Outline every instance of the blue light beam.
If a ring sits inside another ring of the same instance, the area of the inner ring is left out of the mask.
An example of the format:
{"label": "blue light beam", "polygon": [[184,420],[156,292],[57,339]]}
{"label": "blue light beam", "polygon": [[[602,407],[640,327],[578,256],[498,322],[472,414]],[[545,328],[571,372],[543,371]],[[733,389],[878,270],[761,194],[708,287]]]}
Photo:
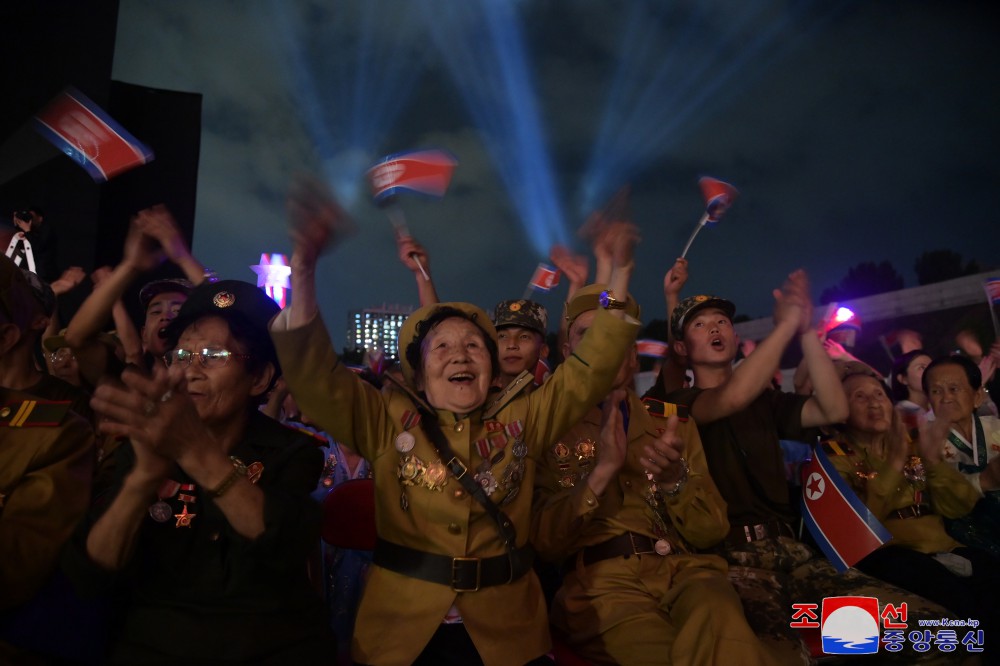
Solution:
{"label": "blue light beam", "polygon": [[474,122],[481,132],[487,149],[525,229],[532,246],[539,257],[547,257],[553,244],[565,244],[568,238],[563,211],[557,192],[551,158],[548,152],[518,16],[512,3],[493,0],[433,0],[419,3],[427,29]]}
{"label": "blue light beam", "polygon": [[418,33],[408,32],[413,24],[411,4],[385,0],[360,0],[322,5],[306,5],[301,14],[293,15],[296,5],[274,0],[272,4],[273,24],[283,42],[291,86],[303,122],[319,159],[325,177],[342,203],[350,208],[367,189],[363,175],[385,137],[405,108],[424,67]]}

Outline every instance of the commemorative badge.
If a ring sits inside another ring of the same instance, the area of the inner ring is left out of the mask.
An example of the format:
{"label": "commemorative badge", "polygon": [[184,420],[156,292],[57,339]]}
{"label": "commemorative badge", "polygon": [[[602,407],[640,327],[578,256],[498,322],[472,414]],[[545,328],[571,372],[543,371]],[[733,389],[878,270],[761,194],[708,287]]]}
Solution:
{"label": "commemorative badge", "polygon": [[415,447],[415,439],[414,435],[405,431],[396,436],[395,442],[395,448],[400,453],[408,453]]}
{"label": "commemorative badge", "polygon": [[169,521],[173,514],[173,511],[168,503],[162,500],[161,500],[149,506],[149,514],[154,521],[162,523]]}
{"label": "commemorative badge", "polygon": [[425,485],[428,489],[441,491],[446,483],[448,472],[444,464],[439,460],[431,463],[426,469],[423,476]]}

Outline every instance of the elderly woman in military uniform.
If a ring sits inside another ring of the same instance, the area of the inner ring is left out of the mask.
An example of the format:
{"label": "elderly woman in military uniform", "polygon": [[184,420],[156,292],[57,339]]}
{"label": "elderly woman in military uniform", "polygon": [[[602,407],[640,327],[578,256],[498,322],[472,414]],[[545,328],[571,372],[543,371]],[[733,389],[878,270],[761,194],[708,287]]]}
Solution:
{"label": "elderly woman in military uniform", "polygon": [[334,437],[352,447],[372,463],[376,487],[376,519],[379,538],[357,619],[352,651],[355,661],[368,664],[507,664],[546,663],[550,643],[545,604],[528,545],[533,479],[541,452],[607,392],[639,325],[626,319],[622,306],[632,265],[635,229],[623,223],[616,236],[616,269],[602,308],[584,341],[544,385],[528,395],[517,382],[498,392],[489,388],[498,370],[497,333],[486,312],[469,303],[438,303],[418,309],[405,322],[398,337],[404,384],[381,393],[361,380],[338,359],[317,308],[314,276],[320,251],[342,239],[347,225],[346,216],[318,184],[300,183],[293,188],[289,208],[293,226],[292,305],[273,322],[271,330],[288,383],[300,406]]}
{"label": "elderly woman in military uniform", "polygon": [[306,562],[319,537],[320,509],[310,496],[322,468],[322,456],[310,438],[261,414],[257,408],[281,370],[266,325],[280,308],[253,284],[230,280],[199,284],[166,331],[172,348],[152,377],[127,369],[120,385],[100,386],[91,404],[104,417],[101,430],[130,439],[115,452],[116,484],[94,504],[94,516],[83,526],[65,563],[72,577],[86,587],[124,583],[123,624],[112,638],[111,663],[321,663],[335,652],[321,601],[306,577]]}
{"label": "elderly woman in military uniform", "polygon": [[988,636],[994,620],[1000,562],[982,550],[965,546],[946,534],[943,519],[959,517],[970,512],[978,499],[978,491],[944,459],[942,441],[949,425],[943,419],[922,425],[917,443],[911,443],[900,416],[889,399],[886,386],[871,369],[857,362],[844,367],[843,387],[849,401],[849,418],[834,440],[823,445],[833,463],[867,507],[892,535],[893,539],[855,564],[859,570],[922,596],[953,611],[957,618],[980,620]]}

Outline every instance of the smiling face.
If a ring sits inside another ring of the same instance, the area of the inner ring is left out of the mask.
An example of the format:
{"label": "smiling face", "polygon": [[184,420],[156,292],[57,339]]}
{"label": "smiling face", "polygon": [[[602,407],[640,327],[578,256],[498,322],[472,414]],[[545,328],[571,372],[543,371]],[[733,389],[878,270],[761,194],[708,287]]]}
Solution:
{"label": "smiling face", "polygon": [[450,411],[456,414],[467,414],[485,403],[492,380],[492,362],[483,331],[470,321],[457,317],[450,317],[436,324],[427,334],[421,346],[421,364],[416,376],[417,388],[425,393],[428,403],[435,408]]}
{"label": "smiling face", "polygon": [[720,309],[710,307],[697,312],[684,323],[684,340],[675,342],[675,349],[678,354],[689,357],[689,362],[693,365],[730,365],[737,355],[739,341],[729,316]]}
{"label": "smiling face", "polygon": [[[222,367],[205,367],[198,356],[187,365],[176,363],[170,367],[170,373],[183,373],[187,383],[187,390],[202,420],[210,427],[227,424],[241,418],[257,405],[257,397],[267,391],[274,368],[268,363],[260,373],[254,374],[248,370],[247,359],[235,357],[229,359]],[[233,335],[227,322],[220,317],[208,316],[195,321],[184,330],[179,339],[176,348],[199,353],[204,349],[224,349],[236,354],[243,354],[248,351]]]}
{"label": "smiling face", "polygon": [[847,424],[854,429],[869,434],[875,434],[888,432],[891,426],[893,414],[893,406],[882,383],[873,377],[865,375],[850,375],[843,380],[843,387],[849,404],[849,413]]}
{"label": "smiling face", "polygon": [[961,426],[968,422],[974,411],[982,404],[984,397],[981,389],[974,389],[970,383],[968,375],[960,365],[952,363],[945,363],[935,366],[926,371],[925,382],[929,401],[936,418],[947,419],[950,423]]}
{"label": "smiling face", "polygon": [[501,374],[505,380],[510,381],[526,370],[533,373],[540,357],[545,349],[544,341],[541,334],[531,329],[515,326],[508,326],[498,330],[498,348]]}

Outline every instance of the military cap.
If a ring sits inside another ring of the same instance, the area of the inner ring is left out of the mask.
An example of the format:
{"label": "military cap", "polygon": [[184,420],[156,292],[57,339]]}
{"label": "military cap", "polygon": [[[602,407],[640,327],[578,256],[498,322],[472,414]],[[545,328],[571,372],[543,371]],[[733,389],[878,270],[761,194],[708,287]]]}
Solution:
{"label": "military cap", "polygon": [[498,343],[498,335],[496,329],[486,312],[473,304],[461,302],[445,302],[432,304],[422,307],[410,314],[401,327],[397,339],[397,354],[404,377],[407,383],[414,387],[414,380],[415,370],[406,358],[407,347],[416,339],[418,325],[423,321],[430,318],[441,309],[450,308],[455,309],[463,313],[491,339],[495,349]]}
{"label": "military cap", "polygon": [[181,293],[187,296],[191,295],[194,285],[189,280],[181,278],[166,278],[152,281],[143,286],[139,294],[139,299],[143,310],[146,310],[151,300],[156,296],[163,293]]}
{"label": "military cap", "polygon": [[214,282],[206,281],[194,288],[180,309],[177,316],[166,328],[166,338],[170,347],[175,347],[182,332],[191,324],[202,317],[211,316],[218,316],[231,322],[238,321],[250,327],[253,333],[262,340],[266,339],[266,348],[260,351],[265,354],[265,360],[272,361],[277,365],[277,355],[268,333],[269,322],[280,312],[280,307],[264,291],[253,284],[237,280],[223,280]]}
{"label": "military cap", "polygon": [[[571,327],[576,318],[581,314],[587,311],[601,308],[600,298],[602,293],[608,289],[607,285],[595,283],[581,288],[574,294],[572,299],[566,303],[565,317],[567,324],[567,328]],[[629,294],[626,302],[625,313],[638,320],[641,316],[641,309],[633,297]]]}
{"label": "military cap", "polygon": [[493,323],[497,329],[509,326],[517,326],[535,331],[545,336],[547,328],[547,311],[542,305],[534,301],[523,299],[516,300],[504,300],[497,304],[494,310]]}
{"label": "military cap", "polygon": [[725,313],[728,318],[732,319],[735,313],[735,306],[731,301],[710,295],[697,295],[685,298],[673,310],[670,321],[671,334],[675,340],[683,340],[685,325],[692,315],[705,308],[716,308]]}

